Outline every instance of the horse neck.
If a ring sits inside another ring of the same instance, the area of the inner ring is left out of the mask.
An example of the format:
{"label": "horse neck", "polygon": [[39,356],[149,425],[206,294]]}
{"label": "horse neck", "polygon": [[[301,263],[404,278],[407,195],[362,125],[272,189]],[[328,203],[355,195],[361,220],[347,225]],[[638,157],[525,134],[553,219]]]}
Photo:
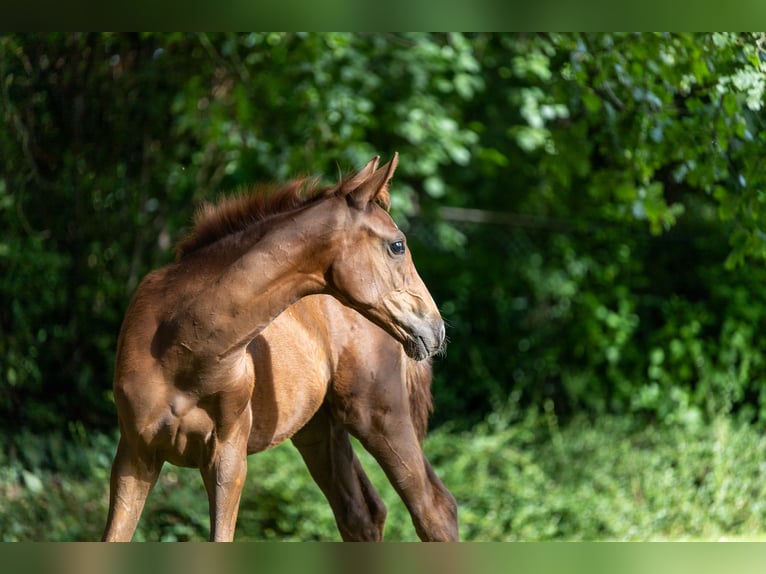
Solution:
{"label": "horse neck", "polygon": [[204,347],[207,353],[223,354],[244,347],[287,307],[304,296],[323,292],[326,287],[325,274],[333,259],[333,249],[342,225],[337,214],[332,211],[332,200],[325,200],[307,208],[272,218],[263,223],[264,227],[253,233],[244,232],[239,248],[241,254],[233,259],[213,283],[202,289],[189,306],[186,314],[190,337],[194,338],[196,348]]}

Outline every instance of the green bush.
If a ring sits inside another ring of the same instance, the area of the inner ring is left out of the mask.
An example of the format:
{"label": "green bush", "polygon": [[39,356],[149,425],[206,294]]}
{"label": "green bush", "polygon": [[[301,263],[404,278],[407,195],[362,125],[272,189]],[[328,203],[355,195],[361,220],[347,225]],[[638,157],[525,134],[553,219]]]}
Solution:
{"label": "green bush", "polygon": [[[766,444],[761,428],[720,417],[710,424],[645,425],[636,418],[601,417],[592,421],[581,417],[560,426],[552,407],[538,414],[520,411],[513,403],[467,432],[440,428],[427,439],[425,448],[436,470],[458,500],[461,538],[465,540],[499,541],[582,540],[702,540],[762,538],[766,521],[766,488],[762,479],[766,466],[763,455]],[[0,540],[98,540],[106,515],[109,467],[115,442],[109,435],[80,435],[67,439],[18,436],[12,449],[3,452],[0,462]],[[249,458],[249,473],[242,501],[236,540],[339,540],[331,511],[294,448],[287,444]],[[208,533],[207,499],[197,471],[167,466],[148,502],[134,540],[205,540]],[[417,540],[409,515],[376,463],[356,446],[363,464],[388,507],[386,540]],[[29,451],[48,453],[42,458],[28,458]]]}
{"label": "green bush", "polygon": [[474,423],[517,391],[524,407],[538,408],[550,398],[561,417],[578,413],[605,414],[639,413],[653,421],[672,422],[686,417],[710,419],[730,413],[764,421],[764,357],[758,333],[766,318],[766,299],[761,285],[766,281],[766,272],[761,265],[727,268],[725,235],[720,227],[699,223],[683,224],[663,235],[654,236],[636,227],[626,227],[619,236],[606,223],[587,231],[462,225],[466,246],[457,252],[429,248],[433,231],[414,225],[412,245],[419,265],[449,324],[447,353],[435,362],[435,422],[460,421]]}
{"label": "green bush", "polygon": [[766,411],[761,352],[757,336],[764,314],[762,266],[746,264],[764,257],[762,152],[764,141],[762,37],[752,34],[269,34],[7,34],[0,37],[0,153],[5,168],[0,178],[0,428],[60,432],[73,420],[106,432],[115,426],[110,391],[117,332],[131,293],[144,273],[172,259],[172,249],[199,202],[253,183],[311,173],[334,175],[362,165],[372,155],[400,152],[402,160],[392,188],[392,215],[411,232],[416,263],[450,324],[450,351],[437,365],[435,425],[458,420],[468,429],[519,390],[523,405],[535,408],[552,399],[558,415],[640,412],[650,420],[713,416],[730,411],[761,419]]}

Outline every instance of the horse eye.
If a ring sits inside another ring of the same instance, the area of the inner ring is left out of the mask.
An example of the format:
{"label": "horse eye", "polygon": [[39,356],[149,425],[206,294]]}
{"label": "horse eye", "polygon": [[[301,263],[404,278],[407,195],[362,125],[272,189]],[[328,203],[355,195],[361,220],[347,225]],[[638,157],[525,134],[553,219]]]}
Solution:
{"label": "horse eye", "polygon": [[398,240],[389,244],[389,248],[390,252],[394,255],[400,255],[404,254],[405,250],[405,246],[404,241]]}

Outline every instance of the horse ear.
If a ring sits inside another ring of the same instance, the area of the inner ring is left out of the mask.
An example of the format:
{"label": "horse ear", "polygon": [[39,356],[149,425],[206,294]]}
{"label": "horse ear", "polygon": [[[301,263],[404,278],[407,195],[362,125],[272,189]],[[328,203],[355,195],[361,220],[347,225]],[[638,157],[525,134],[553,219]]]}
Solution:
{"label": "horse ear", "polygon": [[342,189],[347,193],[356,189],[372,176],[377,168],[381,156],[375,156],[358,172],[349,179],[343,182]]}
{"label": "horse ear", "polygon": [[[387,198],[388,184],[392,178],[398,164],[398,153],[395,152],[393,158],[387,163],[362,180],[358,185],[353,186],[349,185],[349,192],[347,197],[352,200],[354,205],[360,208],[364,208],[367,204],[376,200],[380,194],[386,194],[384,198]],[[352,180],[356,179],[372,165],[377,166],[379,157],[376,157],[356,176]]]}

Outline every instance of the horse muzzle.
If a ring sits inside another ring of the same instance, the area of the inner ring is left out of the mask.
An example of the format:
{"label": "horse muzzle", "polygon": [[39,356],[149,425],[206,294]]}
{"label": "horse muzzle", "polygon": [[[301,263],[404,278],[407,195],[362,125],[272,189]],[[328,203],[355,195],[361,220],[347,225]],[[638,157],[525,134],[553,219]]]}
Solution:
{"label": "horse muzzle", "polygon": [[445,346],[446,336],[446,332],[444,322],[440,319],[434,325],[429,328],[425,328],[412,333],[403,342],[403,347],[406,353],[409,357],[419,361],[423,360],[443,351]]}

